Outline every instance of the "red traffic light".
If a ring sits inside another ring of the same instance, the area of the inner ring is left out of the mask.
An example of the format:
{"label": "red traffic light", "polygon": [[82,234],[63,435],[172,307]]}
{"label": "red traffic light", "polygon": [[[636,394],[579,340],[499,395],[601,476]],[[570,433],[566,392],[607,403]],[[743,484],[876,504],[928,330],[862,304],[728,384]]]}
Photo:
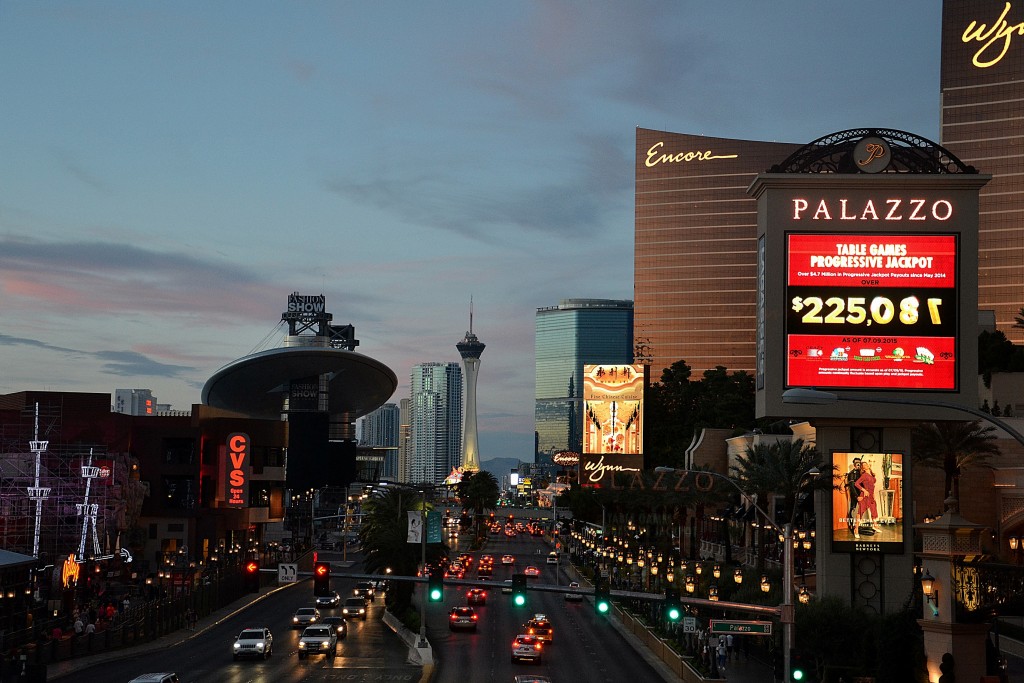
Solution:
{"label": "red traffic light", "polygon": [[329,565],[323,564],[317,564],[314,569],[316,576],[322,577],[326,576],[330,573],[330,569]]}
{"label": "red traffic light", "polygon": [[253,574],[259,572],[259,563],[255,561],[249,561],[246,565],[245,569],[247,573]]}

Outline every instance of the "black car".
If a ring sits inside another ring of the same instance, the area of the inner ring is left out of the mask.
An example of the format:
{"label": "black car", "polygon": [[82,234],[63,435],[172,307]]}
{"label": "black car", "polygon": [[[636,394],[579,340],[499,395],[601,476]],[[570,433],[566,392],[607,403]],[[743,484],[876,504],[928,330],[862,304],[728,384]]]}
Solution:
{"label": "black car", "polygon": [[375,589],[374,584],[368,581],[357,582],[353,591],[353,595],[364,598],[368,603],[374,601],[375,597]]}
{"label": "black car", "polygon": [[332,592],[325,595],[317,596],[315,602],[316,606],[319,608],[335,608],[341,605],[341,596],[336,592]]}
{"label": "black car", "polygon": [[338,640],[344,639],[347,635],[347,622],[344,617],[338,616],[329,616],[322,619],[320,623],[335,628]]}

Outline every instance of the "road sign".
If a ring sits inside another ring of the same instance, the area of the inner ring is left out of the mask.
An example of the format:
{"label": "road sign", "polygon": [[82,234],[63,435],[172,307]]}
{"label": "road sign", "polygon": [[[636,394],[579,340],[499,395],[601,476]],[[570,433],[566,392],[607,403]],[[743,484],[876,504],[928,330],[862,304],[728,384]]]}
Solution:
{"label": "road sign", "polygon": [[295,563],[278,563],[278,580],[279,584],[289,583],[293,583],[297,581],[298,569],[298,565]]}
{"label": "road sign", "polygon": [[696,626],[696,617],[684,617],[682,621],[684,633],[695,633],[697,629]]}
{"label": "road sign", "polygon": [[711,620],[710,625],[710,632],[714,634],[739,634],[772,635],[772,622],[752,621],[720,620]]}

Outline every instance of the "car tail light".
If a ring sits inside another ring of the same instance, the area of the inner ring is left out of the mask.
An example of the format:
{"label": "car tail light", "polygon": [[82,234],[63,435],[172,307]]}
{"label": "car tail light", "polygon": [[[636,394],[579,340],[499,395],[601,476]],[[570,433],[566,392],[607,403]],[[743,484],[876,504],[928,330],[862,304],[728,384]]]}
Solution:
{"label": "car tail light", "polygon": [[472,617],[471,617],[473,621],[477,621],[478,619],[478,615],[474,614],[473,613]]}
{"label": "car tail light", "polygon": [[532,628],[527,632],[531,635],[533,635],[535,634],[535,630]]}
{"label": "car tail light", "polygon": [[541,644],[542,643],[538,642],[534,644],[535,649],[539,651],[540,649],[541,651]]}

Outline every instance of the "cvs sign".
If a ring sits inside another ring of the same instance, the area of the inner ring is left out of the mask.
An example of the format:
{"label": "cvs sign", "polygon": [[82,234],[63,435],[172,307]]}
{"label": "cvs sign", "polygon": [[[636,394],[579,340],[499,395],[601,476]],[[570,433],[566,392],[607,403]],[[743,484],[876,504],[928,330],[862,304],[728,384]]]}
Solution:
{"label": "cvs sign", "polygon": [[251,445],[249,437],[246,433],[233,433],[228,436],[226,443],[225,474],[225,504],[230,507],[244,507],[248,506]]}

